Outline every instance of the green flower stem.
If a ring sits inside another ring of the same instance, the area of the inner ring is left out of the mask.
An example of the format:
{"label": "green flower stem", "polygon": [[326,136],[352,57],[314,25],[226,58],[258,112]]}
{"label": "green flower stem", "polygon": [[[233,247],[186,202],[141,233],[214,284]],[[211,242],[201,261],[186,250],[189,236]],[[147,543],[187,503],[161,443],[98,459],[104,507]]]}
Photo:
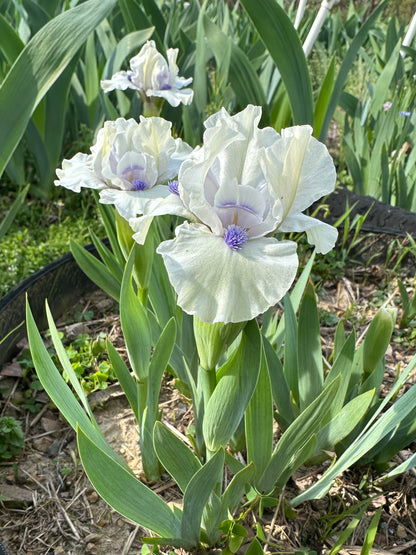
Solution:
{"label": "green flower stem", "polygon": [[216,386],[216,372],[215,368],[211,369],[205,369],[199,366],[198,375],[198,384],[201,388],[203,393],[204,405],[206,406]]}
{"label": "green flower stem", "polygon": [[163,106],[163,98],[159,98],[155,97],[150,98],[142,95],[143,105],[143,117],[159,117]]}
{"label": "green flower stem", "polygon": [[[209,369],[208,370],[199,365],[198,370],[198,388],[202,391],[203,401],[203,405],[204,409],[202,415],[205,413],[205,409],[214,390],[216,386],[216,372],[215,368]],[[207,461],[215,454],[205,447],[205,449],[205,455]],[[204,441],[202,437],[199,442],[197,437],[197,444],[201,446],[204,450]],[[198,427],[202,432],[202,421]]]}

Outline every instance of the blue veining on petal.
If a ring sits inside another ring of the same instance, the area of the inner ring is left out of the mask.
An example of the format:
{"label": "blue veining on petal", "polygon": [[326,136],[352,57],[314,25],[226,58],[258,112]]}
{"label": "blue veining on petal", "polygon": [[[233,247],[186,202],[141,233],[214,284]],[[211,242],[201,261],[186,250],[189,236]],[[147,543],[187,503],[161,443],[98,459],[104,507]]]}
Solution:
{"label": "blue veining on petal", "polygon": [[245,204],[239,204],[231,201],[231,202],[222,203],[216,206],[218,208],[234,208],[241,209],[250,213],[257,216],[258,215],[256,210],[255,210],[251,207]]}
{"label": "blue veining on petal", "polygon": [[124,176],[133,175],[135,172],[144,170],[144,166],[138,164],[134,164],[130,166],[128,166],[122,170],[122,175]]}

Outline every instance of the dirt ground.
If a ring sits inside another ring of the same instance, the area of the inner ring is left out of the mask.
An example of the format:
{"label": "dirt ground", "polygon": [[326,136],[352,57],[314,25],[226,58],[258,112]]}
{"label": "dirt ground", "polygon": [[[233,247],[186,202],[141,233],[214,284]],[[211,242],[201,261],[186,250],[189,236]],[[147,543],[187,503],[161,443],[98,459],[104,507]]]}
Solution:
{"label": "dirt ground", "polygon": [[[0,371],[1,414],[14,416],[22,421],[25,434],[25,448],[22,454],[13,460],[0,463],[0,495],[4,498],[0,506],[0,540],[9,554],[101,555],[138,555],[141,551],[141,537],[150,534],[118,514],[99,498],[83,472],[77,452],[74,432],[51,406],[45,392],[39,391],[35,395],[41,411],[35,413],[25,410],[21,368],[14,359]],[[345,513],[369,495],[375,497],[365,515],[349,540],[350,547],[342,547],[341,555],[358,555],[369,523],[377,508],[382,505],[383,511],[372,553],[380,555],[396,553],[406,555],[416,554],[416,473],[411,471],[384,486],[382,491],[375,481],[378,475],[367,468],[355,468],[338,477],[330,493],[324,499],[305,503],[291,516],[285,510],[285,500],[289,500],[311,484],[325,469],[325,464],[315,467],[301,468],[290,481],[277,508],[265,513],[260,522],[267,537],[269,553],[292,553],[302,546],[317,550],[317,554],[327,554],[339,535],[349,522]],[[379,292],[386,280],[384,269],[380,266],[360,271],[356,267],[338,279],[328,279],[319,290],[322,321],[323,344],[325,357],[331,351],[336,318],[353,315],[358,339],[362,336],[376,310],[377,299],[387,300]],[[92,393],[90,399],[97,421],[110,443],[126,460],[137,476],[141,476],[138,436],[133,414],[117,383],[104,390]],[[89,322],[68,326],[62,321],[61,328],[67,336],[85,331],[93,335],[104,331],[123,355],[124,348],[120,334],[119,319],[113,302],[99,291],[81,301],[76,310],[94,310],[94,318]],[[166,376],[160,401],[164,421],[172,422],[182,433],[193,419],[189,404],[175,389],[171,378]],[[414,354],[414,343],[395,339],[389,348],[386,358],[385,389],[389,389],[395,378],[398,368],[403,368]],[[167,475],[152,488],[170,502],[179,498],[179,491]],[[397,302],[397,288],[392,287],[387,303]],[[396,462],[410,457],[412,447],[402,452]],[[256,522],[252,518],[245,523],[251,534]]]}

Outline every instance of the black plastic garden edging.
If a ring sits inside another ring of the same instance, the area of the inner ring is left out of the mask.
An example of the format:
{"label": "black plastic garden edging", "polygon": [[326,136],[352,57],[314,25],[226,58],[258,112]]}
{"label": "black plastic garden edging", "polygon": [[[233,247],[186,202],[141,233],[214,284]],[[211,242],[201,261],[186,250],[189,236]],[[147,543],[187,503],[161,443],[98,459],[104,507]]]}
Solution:
{"label": "black plastic garden edging", "polygon": [[[328,223],[333,224],[335,221],[346,213],[347,209],[351,209],[349,217],[351,222],[356,214],[364,215],[368,212],[361,229],[369,232],[404,237],[408,234],[416,239],[416,214],[400,207],[393,206],[375,199],[373,197],[357,195],[351,192],[344,186],[337,188],[335,192],[329,195],[325,201],[329,208],[329,213],[327,218],[323,219],[323,210],[318,217]],[[321,204],[322,200],[313,205],[311,212]]]}
{"label": "black plastic garden edging", "polygon": [[[0,367],[5,362],[11,360],[16,351],[17,343],[26,336],[25,314],[26,294],[34,317],[39,328],[44,330],[47,326],[45,308],[45,299],[47,299],[54,318],[58,318],[72,307],[83,296],[98,288],[83,272],[78,266],[72,254],[66,254],[61,258],[49,264],[33,274],[15,287],[10,292],[0,299]],[[87,245],[86,249],[95,255],[96,253],[94,245]]]}

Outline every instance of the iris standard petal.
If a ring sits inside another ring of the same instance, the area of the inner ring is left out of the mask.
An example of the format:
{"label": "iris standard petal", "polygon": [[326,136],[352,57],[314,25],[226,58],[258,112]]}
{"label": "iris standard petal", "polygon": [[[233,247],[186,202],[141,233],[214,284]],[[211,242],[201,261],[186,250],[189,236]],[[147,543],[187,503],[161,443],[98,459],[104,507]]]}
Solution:
{"label": "iris standard petal", "polygon": [[220,187],[214,199],[214,204],[215,210],[222,222],[224,228],[232,224],[237,224],[247,230],[263,222],[268,208],[268,198],[259,190],[246,185],[241,185],[234,179]]}
{"label": "iris standard petal", "polygon": [[157,162],[158,172],[158,181],[162,182],[177,176],[181,163],[192,153],[192,148],[186,143],[179,138],[173,139],[171,131],[172,123],[159,117],[152,117],[146,118],[140,115],[140,122],[136,132],[132,140],[135,148],[139,152],[145,152],[154,157]]}
{"label": "iris standard petal", "polygon": [[312,136],[312,128],[307,125],[283,129],[281,139],[265,149],[264,156],[260,161],[267,181],[275,195],[280,198],[284,208],[284,218],[302,212],[318,199],[334,190],[336,179],[336,174],[333,161],[325,145],[321,143]]}
{"label": "iris standard petal", "polygon": [[157,250],[163,257],[171,283],[178,295],[178,303],[184,311],[197,316],[200,320],[211,323],[220,322],[240,322],[249,320],[257,316],[278,302],[289,289],[296,275],[298,260],[296,252],[296,244],[290,241],[278,241],[273,238],[261,238],[247,241],[239,250],[233,250],[225,243],[224,238],[213,234],[203,225],[184,223],[176,229],[176,238],[160,244]]}

